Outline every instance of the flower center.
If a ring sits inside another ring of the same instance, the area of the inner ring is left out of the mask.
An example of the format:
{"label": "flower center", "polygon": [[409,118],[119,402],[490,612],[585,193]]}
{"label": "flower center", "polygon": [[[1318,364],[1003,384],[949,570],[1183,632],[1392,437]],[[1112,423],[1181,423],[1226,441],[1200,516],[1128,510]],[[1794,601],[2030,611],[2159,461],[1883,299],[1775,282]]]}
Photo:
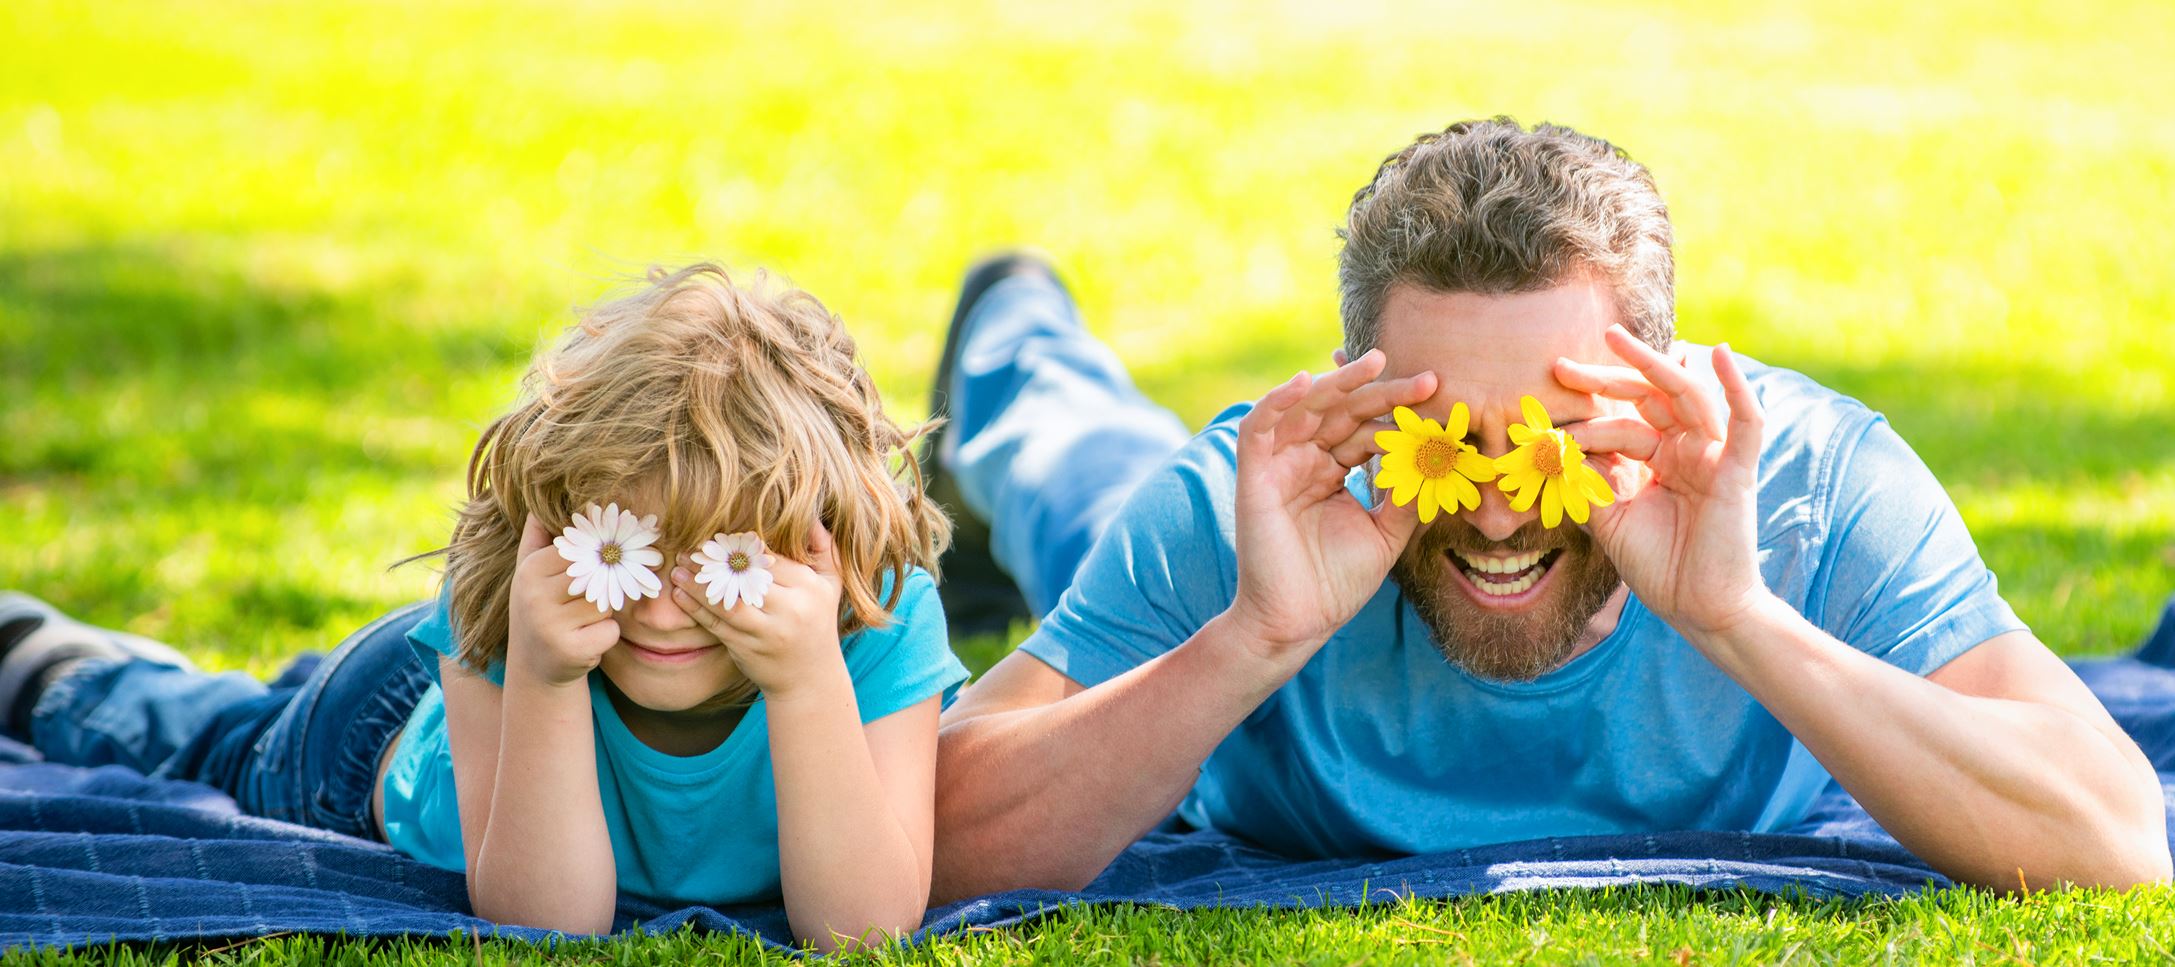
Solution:
{"label": "flower center", "polygon": [[624,556],[622,547],[616,542],[602,544],[599,550],[599,558],[604,565],[615,565],[620,563]]}
{"label": "flower center", "polygon": [[1535,468],[1544,475],[1555,476],[1562,474],[1564,468],[1562,460],[1562,442],[1557,433],[1549,433],[1535,449],[1534,458]]}
{"label": "flower center", "polygon": [[736,573],[744,572],[750,569],[752,562],[749,555],[742,551],[735,551],[730,554],[726,562],[729,569]]}
{"label": "flower center", "polygon": [[1416,450],[1414,458],[1416,468],[1424,478],[1434,479],[1446,477],[1454,470],[1462,449],[1460,445],[1446,439],[1435,438],[1424,441]]}

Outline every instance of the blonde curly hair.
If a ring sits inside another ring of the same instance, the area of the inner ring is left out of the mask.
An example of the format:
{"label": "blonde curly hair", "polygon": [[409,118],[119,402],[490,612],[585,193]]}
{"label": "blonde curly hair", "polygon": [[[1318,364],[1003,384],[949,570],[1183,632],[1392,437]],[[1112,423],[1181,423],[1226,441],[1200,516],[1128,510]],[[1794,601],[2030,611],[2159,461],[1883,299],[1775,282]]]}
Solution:
{"label": "blonde curly hair", "polygon": [[[484,430],[468,464],[467,497],[444,555],[457,659],[474,670],[504,663],[507,647],[509,590],[526,517],[532,513],[554,534],[587,504],[661,494],[662,505],[633,508],[659,517],[662,549],[688,552],[717,532],[756,531],[772,549],[806,548],[819,521],[833,535],[842,588],[840,634],[886,625],[912,566],[932,571],[950,536],[949,518],[925,494],[909,446],[928,425],[907,432],[890,420],[843,324],[812,295],[757,273],[752,285],[740,286],[717,265],[700,264],[670,272],[653,268],[640,291],[596,305],[531,364],[515,407]],[[746,699],[754,690],[748,684],[719,699]],[[880,594],[886,574],[892,577],[890,596]]]}

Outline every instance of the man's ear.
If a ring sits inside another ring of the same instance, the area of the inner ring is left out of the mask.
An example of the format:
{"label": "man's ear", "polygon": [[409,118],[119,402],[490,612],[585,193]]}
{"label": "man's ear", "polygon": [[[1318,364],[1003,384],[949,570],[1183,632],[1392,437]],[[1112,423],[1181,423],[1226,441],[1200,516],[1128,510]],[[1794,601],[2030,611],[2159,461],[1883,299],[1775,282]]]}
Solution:
{"label": "man's ear", "polygon": [[1340,368],[1345,365],[1350,361],[1347,353],[1344,348],[1338,347],[1332,351],[1332,358],[1334,366]]}

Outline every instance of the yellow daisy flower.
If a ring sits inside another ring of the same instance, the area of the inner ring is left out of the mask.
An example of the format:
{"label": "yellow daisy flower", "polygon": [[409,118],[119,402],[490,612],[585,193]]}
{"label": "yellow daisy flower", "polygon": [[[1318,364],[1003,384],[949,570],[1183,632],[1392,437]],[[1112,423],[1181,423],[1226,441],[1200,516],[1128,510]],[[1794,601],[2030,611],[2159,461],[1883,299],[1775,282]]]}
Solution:
{"label": "yellow daisy flower", "polygon": [[1446,426],[1418,416],[1408,407],[1399,406],[1392,412],[1399,429],[1378,431],[1373,439],[1385,452],[1373,485],[1390,491],[1391,502],[1402,507],[1418,499],[1419,520],[1430,523],[1440,510],[1477,509],[1481,496],[1474,484],[1495,479],[1496,465],[1463,440],[1469,427],[1469,412],[1464,402],[1455,403]]}
{"label": "yellow daisy flower", "polygon": [[1522,513],[1540,501],[1542,523],[1549,528],[1557,527],[1566,514],[1574,523],[1585,524],[1589,519],[1590,507],[1612,504],[1616,496],[1605,478],[1588,464],[1581,448],[1567,432],[1555,429],[1540,402],[1528,394],[1520,400],[1525,423],[1511,425],[1508,431],[1515,449],[1494,461],[1501,476],[1497,484],[1506,494],[1512,494],[1510,508]]}

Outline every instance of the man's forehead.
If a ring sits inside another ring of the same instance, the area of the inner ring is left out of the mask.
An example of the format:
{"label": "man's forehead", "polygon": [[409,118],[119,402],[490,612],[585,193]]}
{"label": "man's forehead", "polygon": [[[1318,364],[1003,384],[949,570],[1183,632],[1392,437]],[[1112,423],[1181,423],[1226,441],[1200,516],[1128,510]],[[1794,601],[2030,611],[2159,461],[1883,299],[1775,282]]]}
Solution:
{"label": "man's forehead", "polygon": [[1553,365],[1558,358],[1615,365],[1623,363],[1604,343],[1603,332],[1621,319],[1611,291],[1603,281],[1580,278],[1551,289],[1498,295],[1435,292],[1411,285],[1393,286],[1386,299],[1377,343],[1387,356],[1387,376],[1400,377],[1432,369],[1442,384],[1438,399],[1461,400],[1480,407],[1530,394],[1551,406],[1585,398],[1562,387],[1554,378]]}

